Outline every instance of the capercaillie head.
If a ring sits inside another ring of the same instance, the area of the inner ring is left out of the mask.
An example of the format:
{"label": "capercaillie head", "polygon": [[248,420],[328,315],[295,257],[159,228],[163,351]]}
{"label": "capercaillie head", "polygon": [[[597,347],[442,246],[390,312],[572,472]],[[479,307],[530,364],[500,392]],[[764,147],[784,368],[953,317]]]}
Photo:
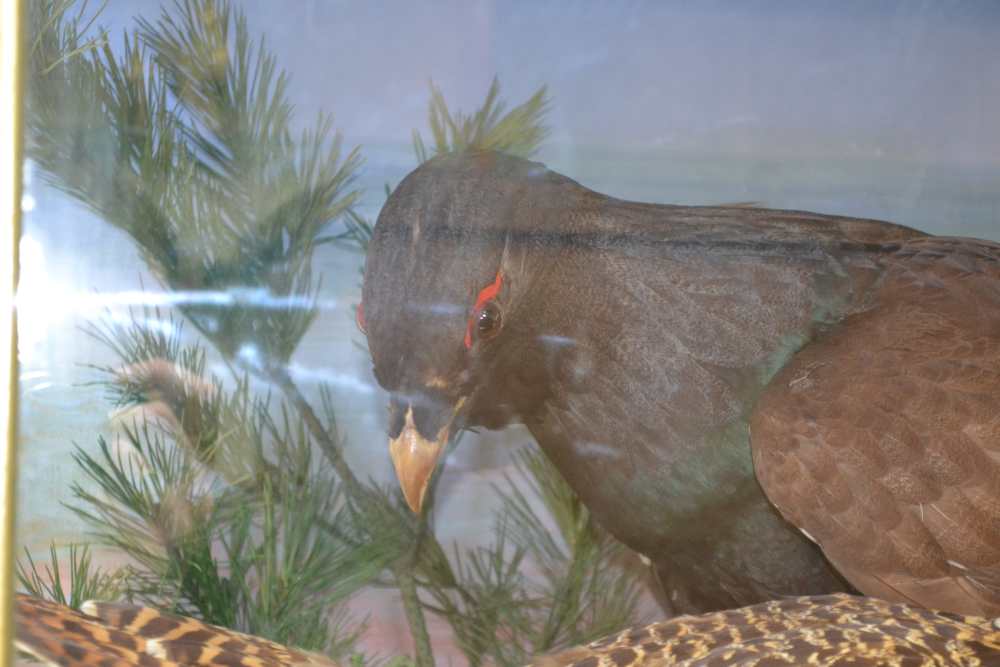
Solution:
{"label": "capercaillie head", "polygon": [[391,454],[409,504],[418,511],[430,475],[448,439],[464,427],[500,428],[517,418],[517,404],[540,386],[526,369],[524,356],[544,332],[544,302],[539,288],[545,272],[535,251],[546,242],[543,221],[546,202],[561,201],[554,190],[571,190],[576,184],[536,163],[495,153],[466,153],[439,156],[409,174],[390,196],[377,221],[366,261],[362,303],[358,311],[358,323],[367,336],[377,382],[390,393],[389,437]]}

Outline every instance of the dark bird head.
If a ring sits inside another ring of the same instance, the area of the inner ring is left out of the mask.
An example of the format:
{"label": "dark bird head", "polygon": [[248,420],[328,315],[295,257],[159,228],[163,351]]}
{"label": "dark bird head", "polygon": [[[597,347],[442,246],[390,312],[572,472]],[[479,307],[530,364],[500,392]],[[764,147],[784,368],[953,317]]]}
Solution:
{"label": "dark bird head", "polygon": [[536,385],[519,356],[537,335],[543,299],[535,298],[534,288],[545,278],[531,249],[539,244],[537,221],[547,203],[566,199],[552,189],[572,191],[583,188],[536,163],[492,153],[471,153],[436,157],[409,174],[389,198],[378,219],[367,257],[359,325],[366,332],[378,383],[391,394],[389,422],[390,451],[407,501],[418,512],[428,481],[449,438],[465,427],[499,428],[523,414],[519,406]]}

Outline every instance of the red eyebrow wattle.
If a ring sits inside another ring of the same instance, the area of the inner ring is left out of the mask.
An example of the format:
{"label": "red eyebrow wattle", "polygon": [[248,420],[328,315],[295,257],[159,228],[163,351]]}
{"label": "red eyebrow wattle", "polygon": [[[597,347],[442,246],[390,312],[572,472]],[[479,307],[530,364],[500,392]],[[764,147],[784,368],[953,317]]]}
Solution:
{"label": "red eyebrow wattle", "polygon": [[364,311],[363,302],[361,302],[357,305],[356,312],[356,324],[362,333],[367,334],[367,329],[365,320],[364,315]]}
{"label": "red eyebrow wattle", "polygon": [[503,282],[502,273],[498,270],[494,282],[480,290],[468,322],[464,342],[466,348],[471,350],[472,344],[472,332],[476,317],[485,304],[496,297],[500,292]]}

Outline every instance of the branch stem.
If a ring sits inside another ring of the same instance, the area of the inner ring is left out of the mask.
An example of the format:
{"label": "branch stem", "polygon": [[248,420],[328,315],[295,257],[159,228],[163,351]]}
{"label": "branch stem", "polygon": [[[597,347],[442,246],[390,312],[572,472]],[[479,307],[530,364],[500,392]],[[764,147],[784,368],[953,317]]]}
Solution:
{"label": "branch stem", "polygon": [[[301,415],[307,427],[344,483],[350,497],[365,508],[371,503],[367,491],[347,464],[338,444],[324,426],[285,368],[271,368],[268,375],[282,390]],[[434,659],[425,617],[418,595],[418,590],[413,570],[419,561],[420,540],[415,540],[406,553],[391,569],[399,590],[415,647],[415,662],[418,667],[434,667]],[[425,530],[424,538],[434,540],[433,534]]]}
{"label": "branch stem", "polygon": [[401,564],[392,569],[398,585],[404,609],[410,628],[415,650],[415,662],[418,667],[434,667],[434,661],[432,649],[423,611],[419,598],[415,579],[409,568]]}

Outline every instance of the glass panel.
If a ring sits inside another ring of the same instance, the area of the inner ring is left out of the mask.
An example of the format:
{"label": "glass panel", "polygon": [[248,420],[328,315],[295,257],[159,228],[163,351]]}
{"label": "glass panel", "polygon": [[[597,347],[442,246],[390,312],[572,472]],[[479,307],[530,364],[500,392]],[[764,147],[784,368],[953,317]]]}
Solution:
{"label": "glass panel", "polygon": [[[993,5],[682,3],[577,6],[572,3],[384,3],[30,0],[24,216],[19,294],[21,459],[17,524],[23,590],[79,609],[84,600],[128,601],[351,662],[518,665],[646,621],[810,595],[858,593],[961,614],[999,616],[1000,424],[994,412],[1000,376],[1000,131],[1000,13]],[[969,651],[990,654],[989,623],[929,617],[968,631]],[[615,662],[632,660],[642,641],[679,631],[672,627],[626,639]],[[813,598],[818,617],[868,602]],[[925,613],[871,602],[875,619]],[[774,617],[797,618],[790,601]]]}

